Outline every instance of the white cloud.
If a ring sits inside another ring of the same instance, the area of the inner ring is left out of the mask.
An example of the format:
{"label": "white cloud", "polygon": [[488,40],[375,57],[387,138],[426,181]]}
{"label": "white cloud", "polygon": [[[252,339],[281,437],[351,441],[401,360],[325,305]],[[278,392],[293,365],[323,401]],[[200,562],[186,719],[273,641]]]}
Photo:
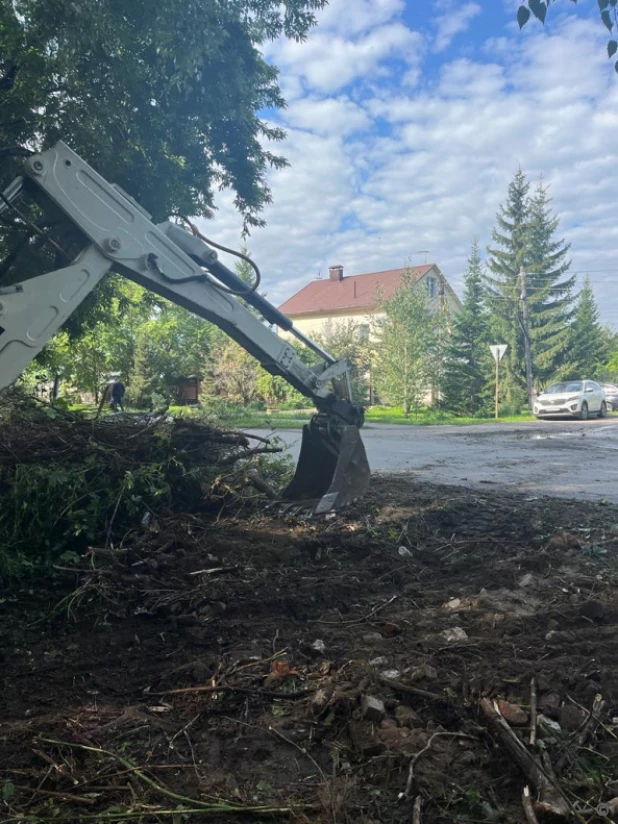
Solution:
{"label": "white cloud", "polygon": [[404,0],[332,0],[318,16],[320,30],[333,30],[343,35],[350,36],[371,30],[397,17],[404,11],[405,5]]}
{"label": "white cloud", "polygon": [[412,66],[417,65],[422,46],[422,37],[396,20],[376,27],[352,39],[328,30],[316,30],[304,44],[291,41],[278,41],[271,53],[272,58],[283,74],[290,72],[297,75],[310,91],[327,94],[337,92],[361,78],[369,78],[375,73],[384,71],[384,61],[388,59],[399,59]]}
{"label": "white cloud", "polygon": [[291,104],[286,113],[286,121],[293,127],[310,130],[319,134],[347,136],[353,133],[370,128],[373,124],[367,112],[357,104],[345,97],[320,99],[321,98],[308,98],[298,100]]}
{"label": "white cloud", "polygon": [[[489,244],[496,211],[519,164],[534,182],[543,174],[561,221],[560,234],[570,241],[575,270],[590,270],[603,317],[618,325],[618,278],[616,254],[618,239],[614,194],[618,187],[615,147],[618,130],[618,80],[603,56],[604,35],[595,18],[587,21],[566,15],[550,34],[540,27],[504,38],[499,30],[494,41],[476,49],[479,60],[442,57],[442,67],[431,83],[422,72],[422,40],[401,20],[401,3],[389,0],[377,3],[353,2],[361,17],[353,24],[345,18],[343,2],[334,2],[323,30],[313,33],[306,45],[276,44],[283,82],[299,91],[283,116],[290,133],[284,145],[276,148],[288,157],[292,167],[271,173],[274,203],[265,210],[268,227],[255,231],[248,246],[262,268],[269,297],[279,303],[336,261],[351,274],[424,261],[417,251],[427,249],[458,291],[471,237],[478,234],[483,246]],[[206,233],[227,244],[238,245],[240,224],[229,197],[223,196],[218,216]],[[379,78],[395,55],[421,76],[413,89]],[[419,47],[416,56],[405,55],[413,43]]]}
{"label": "white cloud", "polygon": [[435,50],[439,52],[448,48],[457,35],[467,30],[471,22],[481,11],[481,6],[475,2],[468,2],[461,5],[456,5],[451,2],[446,5],[444,13],[438,16],[436,21],[437,29],[437,33],[434,45]]}

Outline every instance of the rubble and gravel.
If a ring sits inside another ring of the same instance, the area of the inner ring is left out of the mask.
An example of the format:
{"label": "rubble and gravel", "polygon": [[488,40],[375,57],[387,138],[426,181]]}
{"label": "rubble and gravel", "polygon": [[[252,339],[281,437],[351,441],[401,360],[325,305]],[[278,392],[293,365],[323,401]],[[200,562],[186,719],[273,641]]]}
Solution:
{"label": "rubble and gravel", "polygon": [[[417,806],[425,823],[523,821],[522,792],[528,780],[482,712],[483,698],[499,708],[516,738],[539,759],[546,752],[577,820],[603,821],[594,811],[618,795],[618,632],[618,507],[433,486],[400,476],[376,478],[368,497],[335,519],[303,521],[253,513],[234,518],[196,512],[171,512],[152,519],[143,533],[125,545],[93,546],[76,570],[59,573],[65,597],[58,595],[58,579],[4,597],[0,605],[2,715],[0,719],[0,792],[3,821],[126,821],[215,820],[219,813],[235,824],[266,815],[314,824],[409,824]],[[538,746],[529,746],[532,678],[538,702]],[[600,694],[603,704],[598,717],[589,715]]]}

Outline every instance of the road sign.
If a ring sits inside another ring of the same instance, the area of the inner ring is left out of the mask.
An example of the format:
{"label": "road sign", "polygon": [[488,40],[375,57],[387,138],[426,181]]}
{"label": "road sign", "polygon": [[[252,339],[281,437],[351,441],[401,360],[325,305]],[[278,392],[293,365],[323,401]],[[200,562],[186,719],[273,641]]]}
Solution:
{"label": "road sign", "polygon": [[508,349],[508,345],[504,344],[499,345],[490,345],[490,349],[497,364],[502,358]]}
{"label": "road sign", "polygon": [[502,344],[500,345],[490,345],[490,349],[495,360],[496,365],[495,388],[495,418],[498,419],[499,415],[499,364],[501,360],[508,348],[507,344]]}

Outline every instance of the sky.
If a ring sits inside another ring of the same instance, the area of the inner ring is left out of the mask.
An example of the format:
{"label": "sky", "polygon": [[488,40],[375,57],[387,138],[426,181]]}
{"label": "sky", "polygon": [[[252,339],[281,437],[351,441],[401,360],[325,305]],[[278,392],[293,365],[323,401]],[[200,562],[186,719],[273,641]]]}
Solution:
{"label": "sky", "polygon": [[[596,0],[554,1],[544,27],[532,18],[521,33],[515,20],[518,0],[332,0],[303,44],[281,39],[265,46],[265,57],[278,67],[287,108],[268,117],[286,128],[287,138],[273,149],[287,158],[291,166],[268,174],[274,202],[263,211],[268,226],[253,231],[246,245],[262,270],[267,297],[278,305],[316,277],[328,278],[328,265],[341,264],[348,275],[431,262],[436,263],[460,297],[471,240],[477,236],[485,256],[498,208],[519,165],[534,186],[542,176],[560,221],[559,235],[571,244],[572,269],[580,278],[589,271],[603,320],[618,329],[618,76],[605,52],[608,35],[600,20]],[[241,223],[229,193],[223,192],[206,234],[225,244],[239,248]]]}

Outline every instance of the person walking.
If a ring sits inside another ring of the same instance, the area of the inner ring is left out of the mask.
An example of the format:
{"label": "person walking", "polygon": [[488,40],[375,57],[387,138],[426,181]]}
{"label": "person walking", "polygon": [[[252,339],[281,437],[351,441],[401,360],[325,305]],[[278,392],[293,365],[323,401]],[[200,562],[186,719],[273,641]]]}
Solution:
{"label": "person walking", "polygon": [[114,412],[120,411],[124,412],[124,405],[123,401],[126,389],[124,385],[119,378],[115,378],[111,385],[111,406]]}

